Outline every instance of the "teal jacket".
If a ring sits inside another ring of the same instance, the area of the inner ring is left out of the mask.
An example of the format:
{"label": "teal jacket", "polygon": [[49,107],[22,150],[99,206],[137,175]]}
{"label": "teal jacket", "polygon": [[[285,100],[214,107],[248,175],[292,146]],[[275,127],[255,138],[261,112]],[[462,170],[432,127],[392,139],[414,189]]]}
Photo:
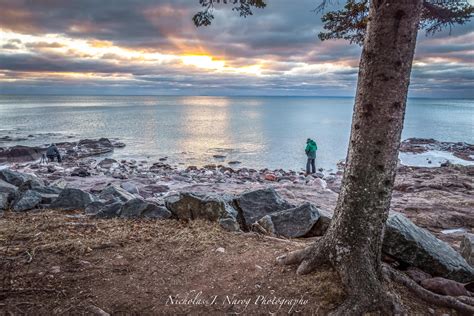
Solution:
{"label": "teal jacket", "polygon": [[315,159],[316,157],[317,145],[315,141],[313,140],[308,140],[307,143],[305,150],[306,154],[309,159]]}

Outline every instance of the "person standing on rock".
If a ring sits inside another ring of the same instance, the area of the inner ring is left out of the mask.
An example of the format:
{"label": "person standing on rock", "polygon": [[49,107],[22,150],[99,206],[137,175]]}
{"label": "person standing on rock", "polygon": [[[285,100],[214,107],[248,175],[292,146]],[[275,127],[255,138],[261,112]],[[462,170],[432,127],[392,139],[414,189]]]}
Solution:
{"label": "person standing on rock", "polygon": [[308,137],[306,144],[305,152],[307,156],[306,173],[306,174],[310,174],[310,173],[314,174],[316,172],[315,161],[316,157],[317,145],[315,141],[309,138]]}
{"label": "person standing on rock", "polygon": [[46,152],[46,155],[48,159],[50,162],[54,162],[55,158],[57,158],[57,160],[60,164],[61,160],[61,156],[59,151],[55,144],[53,142],[48,148]]}

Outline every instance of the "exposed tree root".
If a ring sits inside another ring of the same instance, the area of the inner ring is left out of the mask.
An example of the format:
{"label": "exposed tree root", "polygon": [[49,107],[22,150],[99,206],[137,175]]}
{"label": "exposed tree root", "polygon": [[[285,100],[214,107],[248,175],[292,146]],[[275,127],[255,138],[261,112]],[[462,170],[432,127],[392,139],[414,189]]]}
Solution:
{"label": "exposed tree root", "polygon": [[336,260],[337,256],[331,252],[332,247],[327,245],[324,238],[310,246],[303,249],[286,254],[277,258],[278,263],[284,265],[289,265],[298,264],[297,273],[301,275],[309,273],[323,265],[329,265],[335,268],[339,273],[348,293],[344,302],[335,310],[331,312],[331,315],[362,315],[368,312],[378,312],[384,314],[396,315],[401,313],[401,307],[391,295],[386,292],[377,277],[376,272],[369,268],[365,269],[369,264],[365,265],[361,271],[355,271],[358,265],[350,263],[346,261],[342,264]]}
{"label": "exposed tree root", "polygon": [[[337,266],[332,263],[328,252],[324,250],[323,243],[320,241],[306,248],[283,255],[277,258],[278,263],[284,265],[291,265],[298,264],[297,274],[308,274],[322,265],[329,264],[336,268],[341,276],[343,283],[348,286],[349,290],[348,296],[342,305],[330,314],[335,315],[346,315],[350,312],[351,315],[360,315],[372,311],[377,311],[388,314],[397,314],[401,313],[401,308],[390,295],[383,290],[381,283],[369,283],[376,287],[367,291],[376,295],[358,295],[358,293],[365,293],[358,288],[356,291],[350,291],[355,285],[359,278],[365,278],[365,276],[358,276],[353,273],[351,269],[347,269],[343,266]],[[422,287],[409,277],[389,266],[384,264],[383,269],[384,275],[390,279],[405,286],[426,302],[442,307],[452,308],[462,313],[470,314],[474,314],[474,300],[469,297],[456,297],[439,295],[428,290]],[[364,284],[363,279],[360,284]]]}
{"label": "exposed tree root", "polygon": [[458,300],[465,304],[469,305],[474,306],[474,298],[465,296],[461,296],[457,297]]}
{"label": "exposed tree root", "polygon": [[472,299],[465,297],[461,298],[457,298],[450,296],[442,296],[427,290],[418,284],[413,280],[407,276],[391,267],[387,265],[383,265],[383,270],[384,274],[394,281],[402,284],[408,288],[422,299],[429,303],[436,305],[436,306],[452,308],[462,313],[465,313],[470,315],[474,315],[474,306],[471,305]]}

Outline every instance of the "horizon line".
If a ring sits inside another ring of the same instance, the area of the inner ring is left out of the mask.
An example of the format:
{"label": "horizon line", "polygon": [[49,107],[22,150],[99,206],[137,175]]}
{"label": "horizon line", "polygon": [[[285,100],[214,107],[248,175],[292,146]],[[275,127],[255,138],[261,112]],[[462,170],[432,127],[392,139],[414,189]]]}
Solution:
{"label": "horizon line", "polygon": [[[127,97],[125,96],[136,97],[203,97],[287,97],[289,98],[294,97],[298,97],[305,98],[303,97],[314,98],[355,98],[355,96],[350,96],[344,95],[340,96],[330,95],[250,95],[214,95],[208,94],[210,95],[202,94],[204,95],[194,94],[76,94],[54,93],[7,93],[5,94],[0,92],[0,96],[86,96],[97,97],[118,96]],[[474,99],[474,97],[439,97],[435,96],[431,97],[417,96],[409,96],[408,99]]]}

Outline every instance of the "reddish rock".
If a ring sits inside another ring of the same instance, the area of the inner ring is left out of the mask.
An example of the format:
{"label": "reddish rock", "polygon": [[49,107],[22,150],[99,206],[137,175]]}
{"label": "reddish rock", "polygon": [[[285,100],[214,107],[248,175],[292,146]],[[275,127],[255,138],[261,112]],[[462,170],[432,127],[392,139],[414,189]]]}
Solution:
{"label": "reddish rock", "polygon": [[433,292],[441,295],[458,296],[467,296],[470,294],[464,286],[464,284],[451,280],[439,277],[434,277],[436,278],[426,279],[421,282],[421,285],[426,289]]}
{"label": "reddish rock", "polygon": [[265,180],[270,181],[276,181],[277,179],[277,177],[273,174],[266,174],[264,177]]}
{"label": "reddish rock", "polygon": [[45,151],[45,149],[37,147],[19,146],[14,146],[9,148],[4,149],[0,149],[0,162],[23,162],[34,161],[40,158]]}

